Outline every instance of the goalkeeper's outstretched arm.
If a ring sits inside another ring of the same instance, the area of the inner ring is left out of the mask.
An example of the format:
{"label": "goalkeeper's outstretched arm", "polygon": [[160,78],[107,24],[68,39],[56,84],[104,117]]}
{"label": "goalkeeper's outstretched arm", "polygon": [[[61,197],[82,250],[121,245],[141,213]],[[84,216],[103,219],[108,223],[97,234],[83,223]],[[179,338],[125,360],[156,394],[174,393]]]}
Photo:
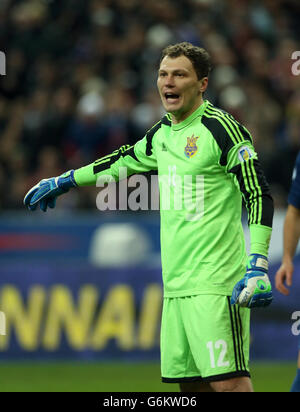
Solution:
{"label": "goalkeeper's outstretched arm", "polygon": [[56,198],[75,187],[96,185],[98,179],[102,176],[111,177],[113,181],[118,181],[120,177],[119,171],[122,167],[122,179],[133,174],[147,172],[153,170],[157,170],[157,165],[153,142],[154,134],[150,130],[144,138],[139,141],[133,146],[125,145],[112,153],[99,159],[88,165],[76,170],[71,170],[58,177],[45,178],[28,191],[24,198],[24,204],[30,210],[34,211],[39,206],[42,211],[46,211],[48,207],[54,208],[56,204]]}

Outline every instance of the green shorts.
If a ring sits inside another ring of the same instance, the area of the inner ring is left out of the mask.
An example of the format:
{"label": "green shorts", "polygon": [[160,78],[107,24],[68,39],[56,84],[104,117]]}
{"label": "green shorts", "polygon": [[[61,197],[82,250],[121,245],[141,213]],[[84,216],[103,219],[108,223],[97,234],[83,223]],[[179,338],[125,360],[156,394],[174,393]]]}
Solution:
{"label": "green shorts", "polygon": [[197,295],[188,297],[164,298],[161,329],[161,373],[163,382],[184,382],[201,381],[208,382],[243,376],[250,377],[248,364],[249,360],[250,330],[250,309],[230,304],[230,297],[218,295]]}

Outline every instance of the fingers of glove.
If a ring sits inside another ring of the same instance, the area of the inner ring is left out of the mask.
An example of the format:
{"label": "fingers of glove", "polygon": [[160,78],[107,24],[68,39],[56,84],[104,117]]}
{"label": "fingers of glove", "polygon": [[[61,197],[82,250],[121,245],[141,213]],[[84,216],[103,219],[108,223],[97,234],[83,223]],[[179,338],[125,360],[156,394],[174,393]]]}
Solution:
{"label": "fingers of glove", "polygon": [[31,211],[35,211],[37,207],[37,204],[33,205],[29,205],[31,204],[27,205],[27,208]]}
{"label": "fingers of glove", "polygon": [[47,196],[51,191],[50,187],[45,185],[41,187],[35,192],[35,193],[32,197],[30,203],[30,205],[37,203]]}
{"label": "fingers of glove", "polygon": [[56,205],[56,197],[51,197],[53,198],[49,198],[48,201],[48,207],[52,209],[54,209]]}
{"label": "fingers of glove", "polygon": [[32,205],[38,202],[43,198],[48,196],[51,193],[55,194],[54,193],[58,188],[54,177],[49,179],[45,179],[40,182],[37,186],[38,186],[38,190],[34,193],[31,199],[30,204]]}
{"label": "fingers of glove", "polygon": [[230,302],[232,305],[236,304],[239,296],[239,293],[238,293],[234,290],[231,297]]}
{"label": "fingers of glove", "polygon": [[237,303],[242,307],[247,307],[249,302],[250,296],[249,290],[246,288],[244,288],[241,292],[239,296],[238,295]]}
{"label": "fingers of glove", "polygon": [[30,203],[32,198],[36,192],[37,192],[39,188],[38,185],[34,187],[27,192],[24,198],[23,202],[25,206],[29,206]]}
{"label": "fingers of glove", "polygon": [[268,293],[264,295],[261,294],[253,296],[248,303],[248,307],[252,307],[250,308],[257,307],[264,307],[268,306],[272,303],[273,299],[272,293]]}
{"label": "fingers of glove", "polygon": [[237,303],[242,307],[250,307],[248,308],[257,307],[263,307],[267,306],[271,304],[273,299],[272,290],[270,289],[269,288],[267,292],[262,292],[254,293],[253,295],[253,288],[252,288],[248,286],[243,289],[238,297],[238,298],[236,302]]}
{"label": "fingers of glove", "polygon": [[237,283],[234,288],[232,293],[231,300],[231,304],[233,304],[237,303],[239,297],[241,293],[244,288],[245,284],[245,280],[243,279]]}
{"label": "fingers of glove", "polygon": [[48,199],[46,198],[42,199],[41,199],[39,203],[40,209],[44,212],[46,212],[48,204]]}
{"label": "fingers of glove", "polygon": [[32,203],[32,198],[40,189],[46,185],[47,185],[48,181],[45,179],[44,179],[30,189],[26,194],[24,198],[24,204],[26,205],[30,205],[28,204]]}
{"label": "fingers of glove", "polygon": [[272,299],[268,300],[258,300],[249,302],[247,306],[249,308],[267,307],[268,306],[272,303]]}
{"label": "fingers of glove", "polygon": [[248,305],[246,305],[250,308],[257,307],[265,307],[269,306],[272,302],[273,300],[273,296],[271,292],[270,293],[262,294],[257,294],[252,297],[248,303]]}
{"label": "fingers of glove", "polygon": [[42,199],[40,202],[40,209],[45,212],[46,212],[48,207],[52,209],[55,208],[56,202],[56,197],[49,197]]}

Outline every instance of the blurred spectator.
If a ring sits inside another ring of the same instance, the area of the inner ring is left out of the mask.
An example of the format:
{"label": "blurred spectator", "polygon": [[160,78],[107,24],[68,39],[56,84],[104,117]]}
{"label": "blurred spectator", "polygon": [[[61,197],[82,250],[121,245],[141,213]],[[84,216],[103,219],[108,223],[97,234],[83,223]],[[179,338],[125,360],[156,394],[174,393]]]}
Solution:
{"label": "blurred spectator", "polygon": [[103,99],[97,92],[90,92],[80,97],[78,102],[75,115],[71,121],[65,139],[66,146],[65,151],[67,157],[73,163],[72,159],[77,158],[77,162],[85,163],[97,153],[103,154],[99,148],[105,146],[107,139],[107,133],[102,118],[104,107]]}
{"label": "blurred spectator", "polygon": [[[34,180],[72,168],[79,167],[114,150],[123,144],[134,144],[164,114],[155,87],[157,65],[161,50],[167,44],[182,41],[189,41],[208,49],[212,56],[214,68],[206,98],[230,112],[249,128],[269,181],[272,186],[276,205],[284,206],[293,163],[300,144],[300,77],[291,73],[291,54],[300,48],[298,27],[300,16],[298,0],[264,0],[259,2],[242,0],[143,0],[65,0],[7,0],[0,2],[0,49],[6,53],[6,76],[0,77],[0,209],[21,208],[24,193]],[[70,198],[65,207],[95,207],[94,192],[88,190]],[[3,196],[7,182],[12,192]]]}

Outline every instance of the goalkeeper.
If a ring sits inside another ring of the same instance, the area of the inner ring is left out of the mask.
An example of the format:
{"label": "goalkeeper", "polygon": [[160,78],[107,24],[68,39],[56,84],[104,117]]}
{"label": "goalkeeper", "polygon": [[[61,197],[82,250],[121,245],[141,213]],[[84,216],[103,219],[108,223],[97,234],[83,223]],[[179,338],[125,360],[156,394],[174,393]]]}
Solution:
{"label": "goalkeeper", "polygon": [[[25,195],[24,203],[31,210],[53,208],[57,197],[72,188],[95,184],[110,177],[116,181],[119,175],[120,168],[126,168],[128,175],[156,170],[159,176],[161,213],[161,249],[164,296],[161,329],[161,372],[163,382],[179,382],[181,391],[253,391],[248,364],[249,358],[250,308],[269,305],[272,300],[272,291],[268,276],[268,251],[272,228],[273,202],[248,130],[230,115],[217,108],[202,97],[208,85],[208,77],[211,67],[209,54],[203,49],[185,42],[170,46],[163,50],[158,72],[157,85],[161,99],[167,114],[147,132],[145,136],[132,147],[125,146],[91,164],[57,177],[42,180]],[[246,253],[244,235],[241,220],[243,198],[247,207],[252,249],[248,260]],[[174,199],[187,175],[192,178],[189,185],[190,195],[180,208]],[[169,207],[164,207],[166,192],[170,195]]]}

